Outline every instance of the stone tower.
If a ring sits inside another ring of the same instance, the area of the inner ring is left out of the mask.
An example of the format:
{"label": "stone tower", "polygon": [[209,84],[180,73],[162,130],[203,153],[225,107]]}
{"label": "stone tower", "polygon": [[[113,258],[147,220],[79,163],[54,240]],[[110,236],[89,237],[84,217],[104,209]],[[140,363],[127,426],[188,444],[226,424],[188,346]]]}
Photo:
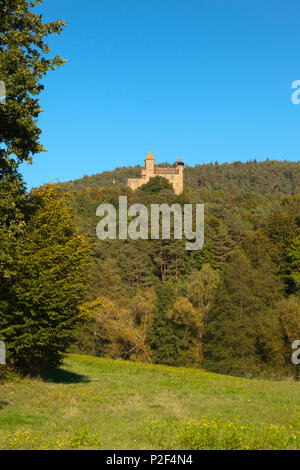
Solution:
{"label": "stone tower", "polygon": [[184,168],[184,164],[181,160],[179,155],[176,164],[176,166],[178,170],[178,175],[177,182],[178,192],[175,193],[178,194],[182,193],[183,189],[183,182]]}
{"label": "stone tower", "polygon": [[147,180],[148,182],[150,178],[154,176],[155,159],[153,157],[150,151],[148,155],[145,159],[144,162],[145,168],[141,170],[141,178],[146,177],[144,178],[148,178]]}

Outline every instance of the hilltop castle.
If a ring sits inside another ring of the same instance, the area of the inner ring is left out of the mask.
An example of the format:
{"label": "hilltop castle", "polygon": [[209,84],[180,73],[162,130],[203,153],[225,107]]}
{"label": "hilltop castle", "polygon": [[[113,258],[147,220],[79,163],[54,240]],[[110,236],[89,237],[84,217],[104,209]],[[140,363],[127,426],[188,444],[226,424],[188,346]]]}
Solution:
{"label": "hilltop castle", "polygon": [[145,167],[141,171],[141,178],[129,178],[127,184],[131,189],[135,190],[139,187],[145,184],[152,178],[156,176],[160,176],[165,178],[173,185],[174,191],[177,195],[182,193],[183,189],[183,181],[184,165],[179,156],[176,164],[176,168],[169,167],[163,168],[155,167],[155,160],[150,151],[145,160]]}

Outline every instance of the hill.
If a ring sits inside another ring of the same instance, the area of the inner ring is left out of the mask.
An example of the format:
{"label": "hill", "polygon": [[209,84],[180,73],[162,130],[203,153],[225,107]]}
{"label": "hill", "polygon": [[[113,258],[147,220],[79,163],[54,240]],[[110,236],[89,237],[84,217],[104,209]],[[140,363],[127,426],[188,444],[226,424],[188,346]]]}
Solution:
{"label": "hill", "polygon": [[[299,337],[300,299],[300,162],[258,161],[244,163],[196,165],[185,169],[185,184],[183,193],[178,196],[169,188],[158,186],[156,191],[146,185],[134,192],[126,186],[127,178],[138,176],[140,168],[121,168],[59,185],[70,192],[73,209],[76,213],[80,232],[93,241],[92,277],[84,300],[90,301],[105,295],[107,308],[96,322],[78,330],[77,342],[71,351],[107,357],[144,360],[173,365],[198,365],[202,362],[213,371],[233,374],[291,376],[295,373],[291,361],[291,342]],[[118,208],[119,195],[128,195],[128,204],[141,203],[149,207],[151,203],[166,204],[204,203],[205,209],[205,242],[202,250],[186,251],[184,240],[98,240],[96,236],[97,217],[96,210],[99,204],[109,203]],[[159,306],[157,290],[162,284],[169,303]],[[241,346],[248,361],[240,361],[238,355]],[[235,333],[237,321],[243,322],[244,326]],[[251,343],[252,331],[257,331],[257,337]],[[222,331],[222,340],[219,344],[218,331]],[[226,361],[222,362],[224,349],[227,353]],[[196,323],[191,324],[188,319],[193,317]],[[241,309],[240,305],[247,305],[247,309]],[[223,298],[229,301],[224,305]]]}
{"label": "hill", "polygon": [[[246,162],[238,162],[218,164],[218,162],[206,164],[198,164],[193,167],[186,164],[184,178],[185,186],[191,189],[195,189],[201,187],[207,187],[208,189],[219,190],[230,182],[239,188],[244,191],[256,192],[262,194],[268,194],[276,192],[284,194],[294,194],[300,187],[300,162],[268,160],[261,162],[253,160]],[[66,189],[82,190],[88,188],[110,187],[114,186],[119,188],[125,186],[128,178],[135,178],[140,176],[141,166],[133,167],[119,167],[112,171],[107,171],[89,176],[86,175],[79,179],[63,183],[59,183]],[[161,167],[173,165],[166,162],[156,164]]]}
{"label": "hill", "polygon": [[80,449],[198,449],[207,448],[246,449],[300,449],[300,408],[298,383],[240,379],[186,368],[176,368],[74,355],[67,355],[62,369],[54,372],[43,380],[26,378],[3,386],[0,416],[0,449]]}

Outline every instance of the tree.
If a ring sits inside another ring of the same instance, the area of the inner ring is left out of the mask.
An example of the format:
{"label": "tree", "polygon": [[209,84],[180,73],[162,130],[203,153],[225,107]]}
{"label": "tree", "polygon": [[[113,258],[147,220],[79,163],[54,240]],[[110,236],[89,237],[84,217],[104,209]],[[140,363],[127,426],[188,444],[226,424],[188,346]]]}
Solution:
{"label": "tree", "polygon": [[23,234],[17,240],[17,247],[14,259],[14,274],[2,284],[2,296],[5,289],[5,301],[0,302],[0,324],[1,338],[6,342],[8,362],[24,371],[37,372],[50,365],[54,366],[60,363],[61,355],[71,343],[73,327],[82,319],[82,313],[79,307],[86,284],[88,280],[90,247],[84,237],[76,234],[77,230],[74,216],[70,211],[67,197],[52,184],[35,191],[30,201],[31,205],[27,218]]}
{"label": "tree", "polygon": [[[150,289],[144,291],[128,301],[126,307],[118,305],[117,301],[104,300],[104,309],[100,308],[90,326],[93,330],[94,340],[97,343],[95,348],[100,355],[116,358],[136,360],[145,360],[152,363],[151,351],[148,338],[148,332],[152,325],[154,315],[156,310],[155,303],[156,300],[154,291]],[[77,338],[81,337],[79,332]]]}
{"label": "tree", "polygon": [[166,316],[177,324],[185,327],[185,332],[184,336],[186,337],[189,331],[189,330],[194,331],[198,333],[202,326],[201,317],[190,301],[185,297],[179,296],[176,300],[172,308],[168,310]]}
{"label": "tree", "polygon": [[41,4],[43,0],[38,0],[30,2],[26,0],[7,0],[0,3],[0,78],[6,85],[6,104],[0,105],[0,167],[6,170],[24,161],[31,161],[31,156],[45,150],[38,140],[41,132],[37,125],[37,118],[42,111],[38,97],[44,87],[40,81],[49,70],[57,68],[63,64],[64,60],[57,55],[52,59],[44,57],[51,51],[45,40],[50,34],[60,34],[66,22],[60,20],[43,24],[41,15],[32,12],[32,8],[37,4]]}
{"label": "tree", "polygon": [[10,279],[14,269],[14,258],[16,250],[16,243],[17,239],[22,233],[25,226],[24,215],[24,210],[28,199],[25,193],[25,189],[22,181],[17,171],[12,169],[10,175],[4,175],[0,167],[0,303],[2,299],[1,288],[4,284],[4,280]]}
{"label": "tree", "polygon": [[[217,290],[215,301],[205,321],[204,348],[205,366],[209,369],[214,371],[232,374],[259,374],[265,367],[282,366],[282,358],[277,355],[280,350],[281,338],[278,315],[274,314],[276,303],[281,299],[283,290],[280,280],[271,272],[269,265],[267,270],[263,267],[254,269],[249,260],[241,250],[236,249],[231,254],[224,268],[220,284]],[[278,357],[280,361],[278,365]]]}
{"label": "tree", "polygon": [[286,362],[287,368],[293,368],[291,362],[291,355],[292,351],[291,346],[294,340],[300,340],[300,299],[296,296],[292,295],[291,297],[282,300],[278,302],[277,309],[280,320],[280,324],[282,329],[283,339],[283,343],[282,353]]}
{"label": "tree", "polygon": [[163,190],[168,190],[172,192],[173,194],[173,187],[172,185],[167,179],[160,176],[155,176],[149,180],[149,182],[141,186],[140,190],[141,192],[150,193],[155,193],[159,192]]}
{"label": "tree", "polygon": [[154,352],[153,355],[153,362],[158,363],[172,365],[177,365],[177,362],[180,350],[181,342],[176,330],[176,328],[173,323],[168,317],[167,313],[173,306],[177,296],[177,286],[171,279],[163,284],[159,285],[156,290],[157,296],[157,312],[154,318],[152,330],[150,333],[150,345]]}
{"label": "tree", "polygon": [[187,280],[187,295],[188,299],[192,302],[193,306],[198,309],[203,317],[207,315],[212,305],[212,303],[215,297],[216,288],[219,281],[219,275],[217,271],[213,270],[209,264],[204,264],[201,270],[191,273]]}
{"label": "tree", "polygon": [[115,300],[126,296],[126,286],[122,281],[122,277],[115,258],[113,257],[109,257],[102,259],[95,256],[95,249],[92,256],[92,276],[87,288],[86,297],[89,300],[94,300],[100,295],[104,293],[106,297]]}
{"label": "tree", "polygon": [[185,363],[201,363],[203,359],[201,339],[203,330],[202,315],[200,311],[194,307],[192,303],[185,297],[178,296],[172,308],[168,309],[166,316],[179,327],[183,344],[187,344],[189,348],[180,348],[177,363],[187,364]]}
{"label": "tree", "polygon": [[155,279],[153,271],[153,267],[149,255],[149,244],[146,240],[131,240],[119,241],[119,245],[120,247],[118,255],[118,264],[123,274],[123,280],[125,281],[127,290],[133,291],[142,286],[146,287],[154,284]]}
{"label": "tree", "polygon": [[213,239],[215,264],[219,267],[222,268],[228,254],[234,245],[233,241],[230,237],[227,226],[222,223],[218,228],[215,234]]}
{"label": "tree", "polygon": [[208,264],[214,268],[216,264],[215,259],[215,251],[212,243],[208,241],[205,245],[201,250],[196,250],[192,252],[193,261],[197,270],[200,270],[204,264]]}
{"label": "tree", "polygon": [[[33,200],[26,195],[24,184],[18,170],[18,165],[25,161],[30,162],[33,155],[45,150],[38,140],[41,132],[37,124],[39,115],[42,111],[38,97],[44,87],[41,80],[49,70],[60,66],[65,61],[58,56],[46,58],[50,50],[45,38],[52,34],[59,34],[64,26],[64,20],[43,24],[42,16],[32,12],[32,8],[37,4],[41,4],[41,0],[30,2],[26,0],[7,0],[0,2],[0,80],[5,83],[6,101],[0,105],[0,242],[0,330],[3,337],[12,340],[8,346],[8,359],[20,363],[26,341],[30,350],[35,350],[31,341],[28,337],[21,346],[18,341],[26,322],[26,315],[21,319],[22,306],[17,313],[18,296],[22,297],[22,274],[20,254],[26,255],[23,261],[30,265],[29,252],[26,252],[24,242],[29,239],[28,228],[33,219],[26,228],[28,214],[32,208]],[[32,312],[36,311],[35,303],[32,307]],[[28,277],[28,284],[32,281]],[[30,351],[24,355],[31,355]],[[17,296],[18,286],[20,290]],[[52,226],[55,232],[56,227]]]}
{"label": "tree", "polygon": [[286,278],[289,280],[290,290],[299,296],[300,294],[300,235],[293,239],[289,246],[288,246],[286,251],[287,257],[287,261]]}

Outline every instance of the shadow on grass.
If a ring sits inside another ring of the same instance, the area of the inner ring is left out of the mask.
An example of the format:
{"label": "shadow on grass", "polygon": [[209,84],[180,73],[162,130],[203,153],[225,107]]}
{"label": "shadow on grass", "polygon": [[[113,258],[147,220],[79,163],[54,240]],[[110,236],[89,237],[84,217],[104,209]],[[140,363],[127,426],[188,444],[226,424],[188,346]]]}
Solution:
{"label": "shadow on grass", "polygon": [[74,384],[77,383],[88,383],[91,381],[90,380],[87,376],[68,371],[60,368],[56,368],[58,369],[52,369],[42,374],[41,377],[44,381],[56,383]]}
{"label": "shadow on grass", "polygon": [[2,400],[0,400],[0,411],[6,406],[8,405],[8,401]]}

